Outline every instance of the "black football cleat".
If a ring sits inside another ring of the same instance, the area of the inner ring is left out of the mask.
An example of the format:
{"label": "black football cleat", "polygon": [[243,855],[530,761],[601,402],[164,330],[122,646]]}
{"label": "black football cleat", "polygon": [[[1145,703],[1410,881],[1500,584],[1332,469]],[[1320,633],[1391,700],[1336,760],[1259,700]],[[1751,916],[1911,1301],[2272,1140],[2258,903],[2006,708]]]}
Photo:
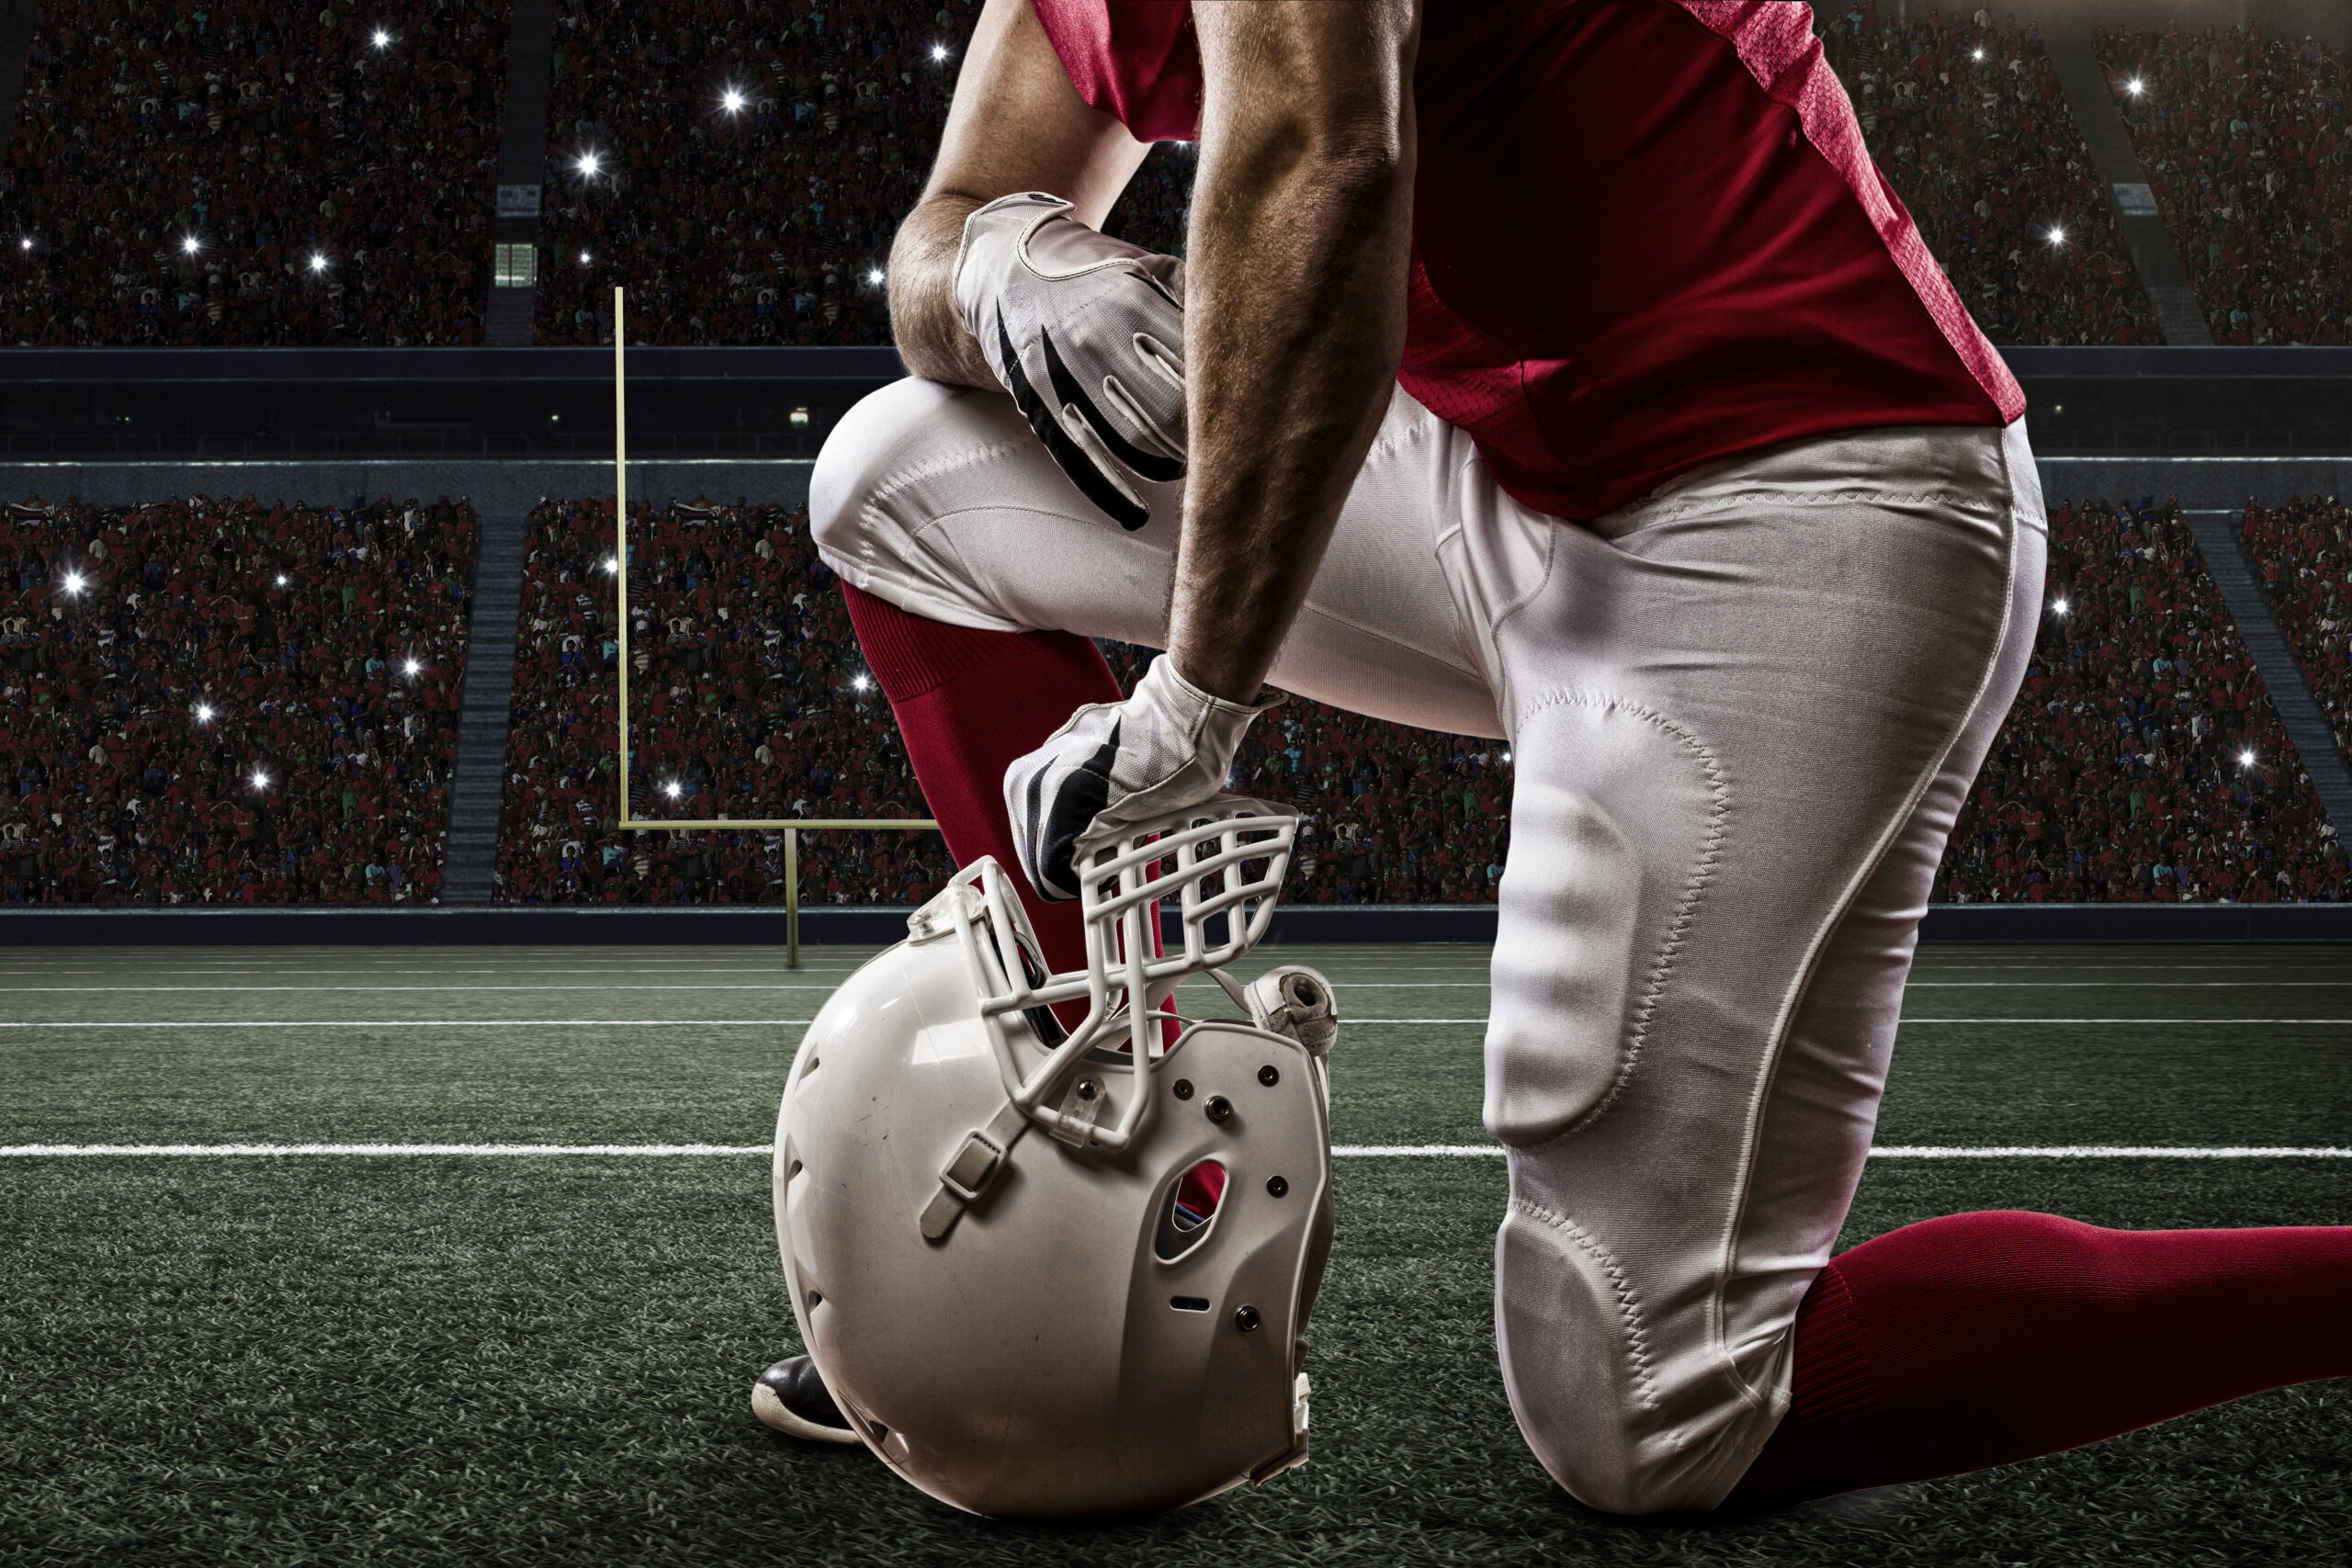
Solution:
{"label": "black football cleat", "polygon": [[809,1356],[795,1356],[770,1365],[754,1382],[752,1391],[752,1410],[762,1423],[789,1436],[809,1441],[855,1445],[862,1441],[840,1412]]}

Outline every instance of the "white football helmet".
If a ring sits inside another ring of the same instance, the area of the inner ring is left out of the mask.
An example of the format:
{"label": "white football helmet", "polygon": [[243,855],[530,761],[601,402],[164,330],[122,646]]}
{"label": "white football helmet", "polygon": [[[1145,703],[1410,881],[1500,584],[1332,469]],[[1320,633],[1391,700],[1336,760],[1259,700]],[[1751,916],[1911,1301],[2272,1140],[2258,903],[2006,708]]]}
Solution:
{"label": "white football helmet", "polygon": [[[772,1185],[780,1249],[802,1341],[856,1435],[892,1469],[931,1495],[981,1515],[1064,1517],[1166,1510],[1300,1464],[1308,1446],[1304,1328],[1330,1246],[1327,1055],[1337,1027],[1329,987],[1311,969],[1280,968],[1245,988],[1218,971],[1263,936],[1291,852],[1296,816],[1286,807],[1227,797],[1137,828],[1095,857],[1080,894],[1089,959],[1085,971],[1047,975],[1001,868],[983,858],[909,919],[910,937],[861,968],[826,1002],[793,1062],[779,1116]],[[1250,1021],[1181,1021],[1169,1003],[1182,979],[1211,974]],[[1172,891],[1182,903],[1182,950],[1160,951],[1158,906]],[[1085,1019],[1065,1031],[1051,1008],[1082,998]]]}

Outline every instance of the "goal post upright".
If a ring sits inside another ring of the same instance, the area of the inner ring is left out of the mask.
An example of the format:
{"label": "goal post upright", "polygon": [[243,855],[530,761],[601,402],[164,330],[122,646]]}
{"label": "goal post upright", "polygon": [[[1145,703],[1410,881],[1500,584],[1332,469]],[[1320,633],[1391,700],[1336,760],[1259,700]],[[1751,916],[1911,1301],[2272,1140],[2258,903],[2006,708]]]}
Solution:
{"label": "goal post upright", "polygon": [[798,967],[798,834],[805,830],[938,830],[935,819],[775,818],[649,819],[634,817],[630,786],[629,694],[630,667],[626,467],[625,288],[615,286],[613,309],[616,509],[616,545],[618,750],[619,809],[617,826],[624,830],[783,831],[785,838],[787,967]]}

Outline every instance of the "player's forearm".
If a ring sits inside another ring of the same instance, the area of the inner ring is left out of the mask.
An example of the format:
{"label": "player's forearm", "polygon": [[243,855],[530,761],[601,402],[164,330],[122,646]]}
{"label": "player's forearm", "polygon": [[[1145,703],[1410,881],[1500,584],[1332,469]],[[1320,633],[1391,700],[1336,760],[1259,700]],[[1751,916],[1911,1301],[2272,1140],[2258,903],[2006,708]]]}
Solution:
{"label": "player's forearm", "polygon": [[[1210,94],[1187,265],[1186,355],[1191,446],[1183,526],[1170,609],[1170,649],[1179,672],[1213,695],[1246,702],[1259,691],[1305,595],[1388,400],[1402,347],[1414,147],[1409,96],[1396,81],[1390,104],[1316,108],[1315,95]],[[1410,39],[1386,68],[1409,73]]]}
{"label": "player's forearm", "polygon": [[999,383],[963,320],[954,293],[954,273],[965,220],[985,200],[957,193],[934,191],[925,197],[899,227],[892,246],[889,276],[889,299],[892,328],[900,357],[914,374],[932,380],[998,390]]}

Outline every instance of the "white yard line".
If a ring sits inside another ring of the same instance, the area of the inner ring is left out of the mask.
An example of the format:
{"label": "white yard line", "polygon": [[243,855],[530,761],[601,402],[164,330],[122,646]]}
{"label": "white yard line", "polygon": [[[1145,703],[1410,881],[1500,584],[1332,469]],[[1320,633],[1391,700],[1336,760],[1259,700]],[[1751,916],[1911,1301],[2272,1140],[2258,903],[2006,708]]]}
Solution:
{"label": "white yard line", "polygon": [[[470,1018],[467,1019],[143,1021],[0,1021],[1,1030],[328,1029],[501,1028],[505,1027],[663,1027],[808,1025],[812,1018],[781,1019],[707,1018],[622,1019]],[[1901,1025],[2077,1025],[2081,1026],[2199,1025],[2352,1026],[2352,1018],[2217,1017],[2213,1018],[1987,1017],[1905,1017]],[[1341,1018],[1341,1025],[1484,1025],[1490,1021],[1478,1017]]]}
{"label": "white yard line", "polygon": [[[296,1156],[642,1157],[768,1156],[773,1145],[695,1144],[655,1145],[283,1143],[190,1145],[0,1145],[0,1157],[271,1157]],[[2010,1158],[2239,1160],[2245,1159],[2352,1159],[2352,1147],[2310,1146],[2017,1145],[2011,1146],[1908,1146],[1873,1147],[1871,1157],[1922,1160],[1980,1160]],[[1331,1150],[1336,1157],[1496,1157],[1506,1153],[1500,1145],[1340,1145]]]}

